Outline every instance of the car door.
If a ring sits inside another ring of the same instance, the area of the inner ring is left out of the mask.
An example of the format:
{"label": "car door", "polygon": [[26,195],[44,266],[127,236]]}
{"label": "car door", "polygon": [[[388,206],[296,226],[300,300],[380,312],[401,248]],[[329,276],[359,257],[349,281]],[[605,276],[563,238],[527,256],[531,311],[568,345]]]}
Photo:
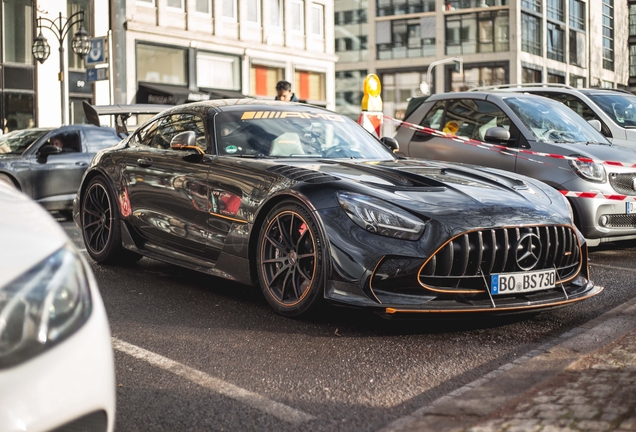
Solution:
{"label": "car door", "polygon": [[[87,149],[83,145],[79,129],[63,129],[52,134],[39,145],[38,149],[30,154],[29,163],[31,172],[32,198],[49,209],[64,209],[70,207],[79,187],[82,177],[90,162],[91,158],[87,153]],[[55,139],[63,141],[64,145],[61,153],[55,154],[43,155],[42,147],[51,145]]]}
{"label": "car door", "polygon": [[[475,143],[466,143],[470,140],[483,142],[486,131],[493,127],[502,127],[509,130],[511,137],[511,145],[516,145],[519,134],[516,128],[509,118],[496,104],[479,99],[462,98],[436,102],[424,117],[420,124],[425,127],[447,133],[447,137],[438,137],[425,132],[414,132],[408,147],[409,157],[457,162],[490,167],[511,171],[515,171],[516,157],[514,153],[504,152],[497,150],[486,150]],[[456,137],[464,139],[451,139]]]}
{"label": "car door", "polygon": [[126,162],[125,175],[134,223],[139,231],[145,238],[162,247],[192,255],[204,256],[207,238],[207,234],[205,228],[209,206],[207,198],[207,179],[209,162],[190,150],[172,150],[169,143],[176,134],[186,131],[194,131],[197,137],[197,145],[204,153],[207,149],[204,121],[197,115],[189,113],[181,113],[165,116],[148,125],[133,136],[128,144],[132,147]]}

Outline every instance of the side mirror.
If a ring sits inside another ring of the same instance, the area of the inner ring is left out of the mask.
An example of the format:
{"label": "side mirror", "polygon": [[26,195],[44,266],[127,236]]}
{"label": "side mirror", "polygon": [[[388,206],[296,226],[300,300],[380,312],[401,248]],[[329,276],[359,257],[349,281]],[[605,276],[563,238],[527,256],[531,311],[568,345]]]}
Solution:
{"label": "side mirror", "polygon": [[591,126],[592,126],[599,132],[601,132],[602,128],[601,122],[599,120],[595,119],[588,120],[588,122]]}
{"label": "side mirror", "polygon": [[389,137],[386,136],[381,138],[381,141],[383,144],[394,152],[397,152],[399,149],[399,145],[396,139]]}
{"label": "side mirror", "polygon": [[501,144],[507,144],[510,140],[510,134],[508,130],[502,127],[492,127],[485,132],[484,139],[485,142]]}
{"label": "side mirror", "polygon": [[194,150],[201,154],[205,154],[196,144],[196,136],[195,132],[191,131],[186,131],[178,134],[173,137],[170,144],[170,148],[173,150]]}
{"label": "side mirror", "polygon": [[48,144],[47,144],[40,147],[39,152],[39,156],[47,156],[55,154],[60,154],[62,151],[62,149],[52,145]]}

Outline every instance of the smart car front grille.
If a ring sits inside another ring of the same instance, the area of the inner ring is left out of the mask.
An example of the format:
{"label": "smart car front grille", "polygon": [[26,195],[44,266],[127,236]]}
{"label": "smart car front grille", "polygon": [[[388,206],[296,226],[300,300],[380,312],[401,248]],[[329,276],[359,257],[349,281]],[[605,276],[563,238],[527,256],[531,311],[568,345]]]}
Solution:
{"label": "smart car front grille", "polygon": [[278,165],[267,169],[267,171],[279,174],[292,180],[310,183],[325,183],[338,180],[340,179],[338,178],[322,172],[308,169],[285,165]]}
{"label": "smart car front grille", "polygon": [[606,215],[607,219],[607,223],[604,224],[605,227],[614,228],[636,228],[636,214],[613,214],[611,215]]}
{"label": "smart car front grille", "polygon": [[609,176],[609,180],[611,185],[613,189],[619,193],[626,195],[636,195],[636,173],[611,173]]}
{"label": "smart car front grille", "polygon": [[488,287],[490,275],[517,272],[532,271],[555,268],[557,272],[557,283],[566,281],[577,275],[581,265],[581,252],[576,232],[568,226],[535,226],[531,227],[503,228],[473,231],[456,236],[441,247],[430,257],[420,269],[419,276],[420,283],[426,288],[438,291],[453,293],[471,293],[484,292]]}

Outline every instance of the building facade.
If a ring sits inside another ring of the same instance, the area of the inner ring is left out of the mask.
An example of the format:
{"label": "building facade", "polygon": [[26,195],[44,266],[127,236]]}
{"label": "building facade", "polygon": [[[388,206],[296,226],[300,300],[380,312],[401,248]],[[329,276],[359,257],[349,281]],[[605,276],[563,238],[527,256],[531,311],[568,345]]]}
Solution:
{"label": "building facade", "polygon": [[457,72],[452,64],[438,65],[432,69],[430,86],[433,93],[462,90],[489,85],[543,82],[568,84],[577,87],[597,86],[627,89],[629,79],[628,14],[628,3],[611,0],[344,0],[335,3],[335,47],[340,59],[336,68],[336,90],[337,110],[343,113],[359,112],[360,82],[368,73],[377,73],[383,85],[382,95],[387,115],[400,118],[410,97],[420,95],[420,84],[426,80],[428,66],[437,60],[458,57],[463,60],[463,71]]}

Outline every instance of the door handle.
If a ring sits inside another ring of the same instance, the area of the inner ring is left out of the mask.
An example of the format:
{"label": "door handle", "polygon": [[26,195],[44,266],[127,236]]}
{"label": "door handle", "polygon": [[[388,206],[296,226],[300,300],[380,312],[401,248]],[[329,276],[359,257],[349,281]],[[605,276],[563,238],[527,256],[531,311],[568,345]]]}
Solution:
{"label": "door handle", "polygon": [[149,167],[152,165],[153,161],[151,158],[141,158],[137,159],[137,164],[142,167]]}
{"label": "door handle", "polygon": [[88,164],[87,162],[79,161],[75,163],[75,165],[80,166],[87,166]]}

